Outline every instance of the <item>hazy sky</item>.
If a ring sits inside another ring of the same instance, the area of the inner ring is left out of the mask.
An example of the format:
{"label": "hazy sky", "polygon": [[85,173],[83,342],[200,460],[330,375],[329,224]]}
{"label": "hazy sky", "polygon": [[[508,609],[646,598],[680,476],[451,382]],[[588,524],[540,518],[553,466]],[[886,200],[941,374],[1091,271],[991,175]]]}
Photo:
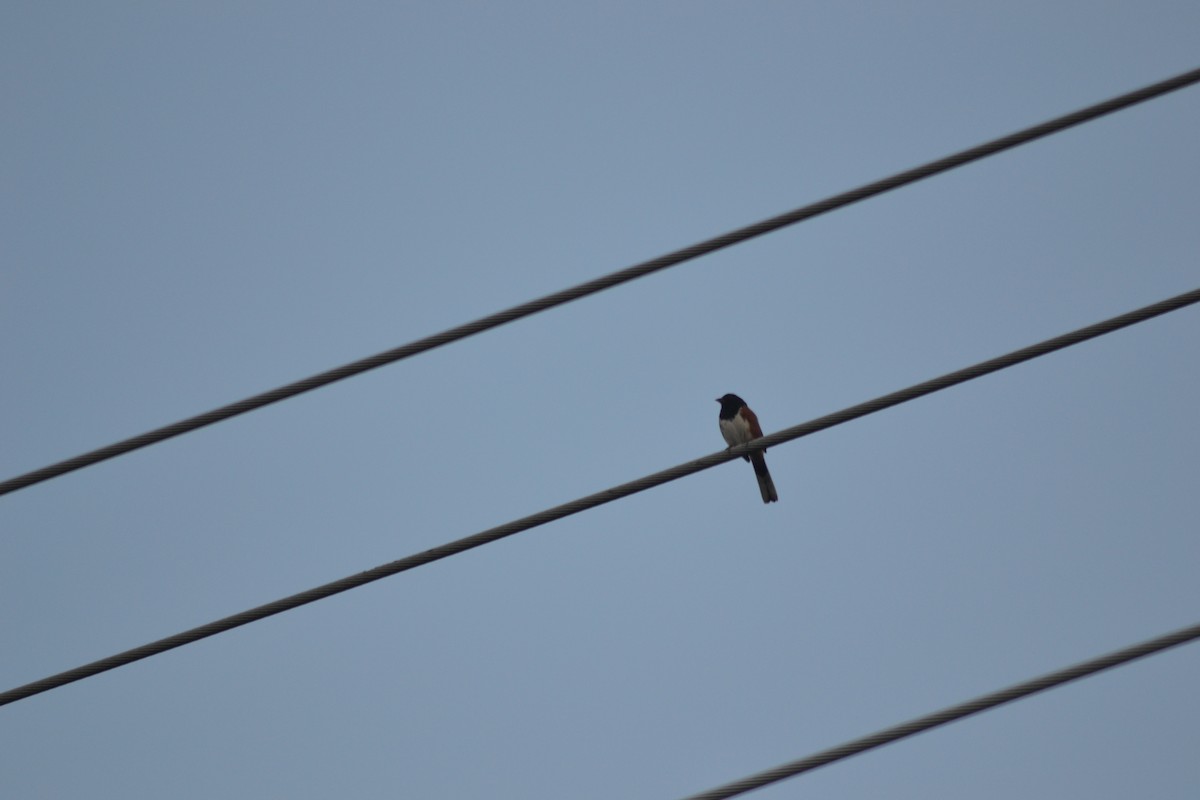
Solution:
{"label": "hazy sky", "polygon": [[[1193,2],[825,3],[8,3],[0,14],[0,367],[5,375],[0,480],[594,277],[1200,65],[1200,6]],[[0,709],[0,794],[14,798],[678,798],[1065,665],[1200,621],[1197,514],[1200,309],[1192,308],[769,451],[780,503],[763,506],[750,468],[742,461]],[[1200,89],[1187,90],[669,271],[0,499],[0,691],[721,449],[715,397],[740,393],[771,432],[1200,285]],[[759,791],[754,798],[1183,797],[1200,785],[1200,646],[1181,648]]]}

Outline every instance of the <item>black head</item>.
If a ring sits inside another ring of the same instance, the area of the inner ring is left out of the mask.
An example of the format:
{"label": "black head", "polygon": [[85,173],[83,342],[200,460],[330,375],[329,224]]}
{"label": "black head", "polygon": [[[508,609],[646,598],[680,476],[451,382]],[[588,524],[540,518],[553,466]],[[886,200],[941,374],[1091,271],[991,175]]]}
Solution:
{"label": "black head", "polygon": [[729,393],[716,400],[721,404],[721,410],[719,416],[723,419],[732,419],[735,414],[746,404],[741,398],[734,394]]}

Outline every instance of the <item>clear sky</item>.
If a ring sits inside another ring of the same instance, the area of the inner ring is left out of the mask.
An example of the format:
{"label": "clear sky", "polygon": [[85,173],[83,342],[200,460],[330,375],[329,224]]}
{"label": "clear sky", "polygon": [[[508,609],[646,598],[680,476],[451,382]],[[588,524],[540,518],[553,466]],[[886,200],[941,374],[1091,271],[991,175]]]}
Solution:
{"label": "clear sky", "polygon": [[[1199,66],[1200,6],[1193,1],[1016,3],[7,3],[0,13],[0,362],[4,374],[1,479],[356,359]],[[0,709],[0,794],[7,798],[678,798],[983,693],[1200,620],[1197,513],[1200,310],[1193,308],[778,448],[767,454],[781,502],[763,506],[750,467],[737,461],[588,513]],[[0,498],[0,691],[720,449],[716,396],[740,393],[771,432],[1200,285],[1200,89],[1190,89],[634,283],[124,457]],[[1200,786],[1200,646],[1179,649],[760,791],[754,797],[1181,797]]]}

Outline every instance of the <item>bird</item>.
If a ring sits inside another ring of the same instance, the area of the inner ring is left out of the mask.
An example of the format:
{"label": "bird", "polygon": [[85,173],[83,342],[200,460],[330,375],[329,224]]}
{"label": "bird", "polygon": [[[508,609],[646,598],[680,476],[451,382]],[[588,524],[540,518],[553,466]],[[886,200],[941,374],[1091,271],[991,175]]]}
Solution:
{"label": "bird", "polygon": [[[739,396],[730,393],[716,399],[722,405],[719,414],[719,427],[724,439],[731,448],[762,437],[763,433],[756,415]],[[745,460],[752,462],[759,485],[763,503],[778,502],[778,495],[764,458],[765,450],[744,456]]]}

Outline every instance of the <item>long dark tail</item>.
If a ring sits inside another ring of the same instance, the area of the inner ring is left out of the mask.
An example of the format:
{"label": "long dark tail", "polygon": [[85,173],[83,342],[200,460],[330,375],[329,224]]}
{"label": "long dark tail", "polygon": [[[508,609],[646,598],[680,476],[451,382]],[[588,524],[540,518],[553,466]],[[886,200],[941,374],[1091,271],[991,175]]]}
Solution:
{"label": "long dark tail", "polygon": [[751,459],[759,485],[762,498],[764,503],[768,503],[778,501],[778,495],[764,458],[761,454],[751,455]]}

